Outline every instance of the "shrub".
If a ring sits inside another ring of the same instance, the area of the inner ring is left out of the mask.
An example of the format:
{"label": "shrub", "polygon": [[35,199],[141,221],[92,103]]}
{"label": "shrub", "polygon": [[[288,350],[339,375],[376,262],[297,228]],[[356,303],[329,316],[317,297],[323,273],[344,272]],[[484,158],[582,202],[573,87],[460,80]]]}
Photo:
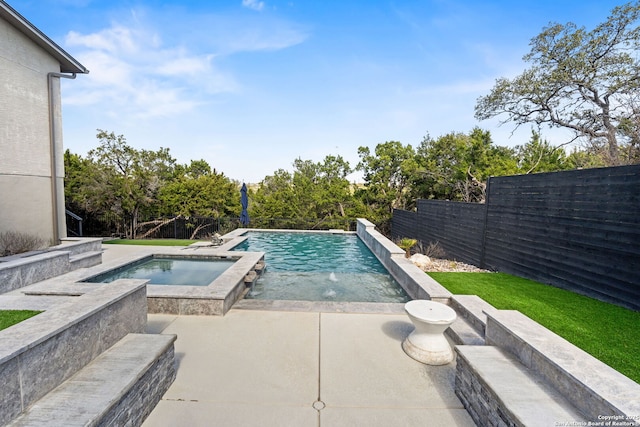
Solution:
{"label": "shrub", "polygon": [[419,252],[431,258],[442,259],[446,257],[446,252],[440,245],[438,241],[431,242],[425,246],[423,242],[419,242]]}
{"label": "shrub", "polygon": [[401,249],[405,250],[405,255],[408,259],[411,255],[410,252],[412,247],[416,245],[418,241],[416,239],[408,238],[401,238],[397,243],[397,247],[398,245]]}
{"label": "shrub", "polygon": [[7,231],[3,232],[0,232],[0,256],[7,256],[45,248],[46,244],[45,240],[39,237],[23,233],[12,231]]}

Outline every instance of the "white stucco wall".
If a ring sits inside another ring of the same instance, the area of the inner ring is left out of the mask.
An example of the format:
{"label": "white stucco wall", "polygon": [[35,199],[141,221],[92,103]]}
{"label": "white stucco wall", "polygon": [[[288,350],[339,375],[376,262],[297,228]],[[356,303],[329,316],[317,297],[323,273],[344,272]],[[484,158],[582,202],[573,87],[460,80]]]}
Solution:
{"label": "white stucco wall", "polygon": [[[60,65],[55,59],[0,17],[0,231],[12,230],[36,235],[50,241],[54,235],[52,193],[48,88],[47,73],[60,71]],[[63,186],[63,149],[60,142],[57,153],[57,165],[60,203],[58,213],[61,236],[65,238]],[[53,79],[55,108],[59,141],[61,142],[61,116],[59,79]]]}

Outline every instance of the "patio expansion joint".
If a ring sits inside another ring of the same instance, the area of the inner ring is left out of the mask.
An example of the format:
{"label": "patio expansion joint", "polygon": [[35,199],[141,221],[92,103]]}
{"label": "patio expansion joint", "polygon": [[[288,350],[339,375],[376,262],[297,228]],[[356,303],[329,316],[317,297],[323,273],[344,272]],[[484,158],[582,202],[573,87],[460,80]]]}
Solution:
{"label": "patio expansion joint", "polygon": [[[324,403],[321,399],[321,381],[322,375],[321,366],[322,342],[321,338],[322,330],[322,314],[320,311],[318,314],[318,367],[317,365],[318,373],[318,378],[317,399],[313,405],[314,409],[321,410],[319,409],[324,409]],[[316,404],[318,402],[322,403],[322,405]],[[321,405],[322,407],[318,409]]]}

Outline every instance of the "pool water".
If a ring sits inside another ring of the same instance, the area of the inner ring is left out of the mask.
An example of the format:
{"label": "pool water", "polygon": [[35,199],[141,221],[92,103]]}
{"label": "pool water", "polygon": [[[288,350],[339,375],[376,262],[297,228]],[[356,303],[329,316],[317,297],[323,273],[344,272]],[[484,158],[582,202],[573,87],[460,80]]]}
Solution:
{"label": "pool water", "polygon": [[190,259],[153,257],[152,259],[147,258],[85,280],[92,283],[108,283],[120,279],[149,279],[149,284],[156,285],[201,286],[207,286],[232,265],[236,261],[224,259]]}
{"label": "pool water", "polygon": [[343,234],[300,232],[249,232],[246,240],[232,250],[265,252],[266,271],[247,294],[248,299],[322,301],[359,302],[407,302],[409,298],[406,293],[362,241],[355,234]]}

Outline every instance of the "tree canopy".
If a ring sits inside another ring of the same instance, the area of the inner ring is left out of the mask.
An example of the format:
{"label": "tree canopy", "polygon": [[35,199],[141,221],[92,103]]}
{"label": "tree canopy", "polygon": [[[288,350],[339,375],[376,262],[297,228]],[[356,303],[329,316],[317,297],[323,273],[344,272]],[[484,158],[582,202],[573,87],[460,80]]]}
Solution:
{"label": "tree canopy", "polygon": [[[602,166],[602,159],[589,151],[575,150],[568,155],[562,147],[554,147],[533,129],[529,141],[512,148],[495,145],[489,132],[476,127],[468,133],[453,132],[433,139],[428,134],[417,148],[394,140],[377,144],[373,150],[368,147],[358,147],[360,159],[356,169],[363,173],[364,183],[351,183],[348,178],[354,170],[342,156],[327,155],[320,163],[299,158],[292,162],[292,172],[281,169],[266,177],[258,184],[249,186],[249,211],[252,228],[347,228],[353,225],[355,218],[364,217],[375,223],[381,232],[389,233],[393,209],[413,210],[419,198],[479,202],[484,201],[487,178],[494,176],[553,171],[583,167]],[[130,237],[149,235],[154,229],[166,225],[167,220],[182,218],[189,223],[194,235],[204,226],[199,217],[223,219],[232,228],[240,217],[240,184],[219,173],[204,160],[193,160],[188,164],[178,164],[167,149],[161,148],[155,151],[134,149],[124,136],[98,129],[98,146],[89,151],[86,158],[65,151],[65,191],[67,207],[82,216],[91,216],[95,219],[105,214],[111,217],[114,224],[125,224],[126,228],[115,230]]]}
{"label": "tree canopy", "polygon": [[87,159],[65,151],[65,189],[66,205],[76,212],[85,215],[108,214],[118,223],[126,222],[126,230],[120,230],[130,237],[135,237],[139,229],[139,221],[162,216],[194,216],[223,217],[238,216],[241,210],[238,185],[214,170],[203,160],[192,161],[190,165],[178,165],[166,147],[154,151],[136,149],[129,145],[124,136],[98,129],[97,137],[99,145],[88,152]]}
{"label": "tree canopy", "polygon": [[427,135],[418,148],[417,153],[420,167],[419,171],[414,177],[415,192],[417,197],[429,199],[457,200],[468,202],[484,202],[486,181],[491,176],[503,175],[517,173],[516,160],[513,149],[493,145],[490,133],[475,127],[469,134],[465,134],[453,132],[435,139]]}
{"label": "tree canopy", "polygon": [[255,192],[250,191],[249,200],[249,212],[253,222],[259,221],[258,225],[267,225],[274,220],[281,227],[297,228],[297,222],[305,223],[308,228],[345,228],[347,222],[363,213],[362,207],[354,197],[347,175],[352,171],[348,162],[340,156],[329,155],[321,162],[315,162],[298,158],[293,163],[294,169],[292,173],[280,169],[263,180]]}
{"label": "tree canopy", "polygon": [[533,65],[514,79],[499,78],[489,94],[478,99],[475,111],[476,118],[482,120],[506,114],[503,123],[512,122],[517,127],[526,123],[542,124],[573,130],[576,139],[586,140],[595,149],[600,149],[608,165],[640,162],[640,107],[638,91],[640,87],[640,59],[637,54],[640,43],[640,2],[634,2],[614,8],[606,21],[590,31],[571,23],[564,24],[552,23],[530,41],[531,50],[523,59]]}

